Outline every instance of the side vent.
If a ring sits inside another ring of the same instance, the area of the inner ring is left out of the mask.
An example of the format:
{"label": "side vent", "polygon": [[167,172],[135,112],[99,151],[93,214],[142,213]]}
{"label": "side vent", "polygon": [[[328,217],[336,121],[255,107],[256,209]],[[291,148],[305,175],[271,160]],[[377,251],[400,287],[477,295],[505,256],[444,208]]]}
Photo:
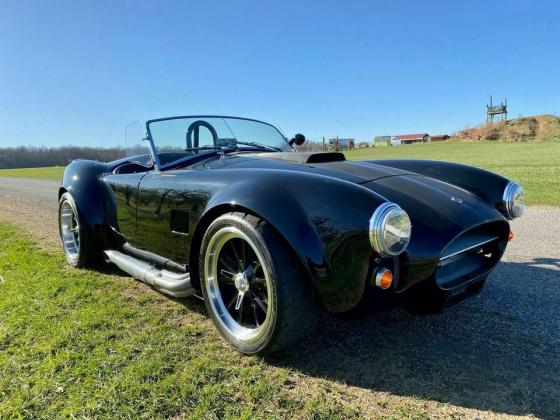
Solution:
{"label": "side vent", "polygon": [[189,232],[189,213],[185,211],[177,210],[171,210],[170,215],[170,228],[171,232],[175,234],[188,236]]}

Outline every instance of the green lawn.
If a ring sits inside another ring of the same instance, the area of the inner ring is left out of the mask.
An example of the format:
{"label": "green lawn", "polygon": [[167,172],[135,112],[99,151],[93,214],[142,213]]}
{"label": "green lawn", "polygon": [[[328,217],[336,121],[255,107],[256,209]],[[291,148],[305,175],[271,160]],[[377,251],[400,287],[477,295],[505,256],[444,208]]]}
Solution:
{"label": "green lawn", "polygon": [[[361,149],[345,152],[348,159],[405,158],[434,159],[461,162],[481,167],[501,174],[522,184],[527,192],[527,203],[535,204],[560,205],[560,141],[544,141],[542,142],[474,142],[470,143],[456,142],[444,142],[440,143]],[[50,168],[32,168],[0,170],[0,176],[10,176],[60,180],[64,167],[52,167]]]}
{"label": "green lawn", "polygon": [[528,204],[560,205],[560,141],[544,141],[542,142],[474,142],[470,143],[462,142],[450,142],[418,144],[402,146],[380,147],[354,150],[345,152],[347,159],[363,159],[408,158],[445,160],[469,164],[490,170],[500,174],[521,184],[526,190]]}
{"label": "green lawn", "polygon": [[162,296],[130,278],[84,270],[72,270],[67,267],[61,255],[40,251],[19,231],[8,225],[0,224],[0,301],[0,418],[125,417],[157,418],[179,416],[198,418],[303,416],[317,418],[337,417],[344,418],[355,416],[354,410],[329,397],[327,388],[319,387],[306,396],[292,391],[294,371],[271,366],[261,359],[242,356],[233,351],[218,337],[204,311],[202,303],[192,299],[174,301]]}
{"label": "green lawn", "polygon": [[0,176],[17,177],[38,179],[57,180],[61,180],[65,167],[59,166],[55,167],[28,168],[8,169],[0,169]]}

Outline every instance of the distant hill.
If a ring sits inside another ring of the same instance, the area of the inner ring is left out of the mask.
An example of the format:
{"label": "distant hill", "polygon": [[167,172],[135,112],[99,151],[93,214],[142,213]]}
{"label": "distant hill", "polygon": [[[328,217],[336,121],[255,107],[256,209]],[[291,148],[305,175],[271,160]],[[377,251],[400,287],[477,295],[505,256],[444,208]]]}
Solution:
{"label": "distant hill", "polygon": [[553,139],[560,140],[560,117],[553,115],[540,115],[536,116],[522,117],[506,121],[501,121],[493,123],[486,123],[476,127],[464,129],[452,136],[464,140],[494,140],[513,141],[536,140]]}

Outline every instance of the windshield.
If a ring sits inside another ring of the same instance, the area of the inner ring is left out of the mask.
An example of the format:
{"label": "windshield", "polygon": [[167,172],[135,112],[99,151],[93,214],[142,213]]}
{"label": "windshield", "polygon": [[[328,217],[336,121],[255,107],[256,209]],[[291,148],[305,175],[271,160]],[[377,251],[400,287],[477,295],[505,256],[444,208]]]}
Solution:
{"label": "windshield", "polygon": [[286,139],[277,128],[269,124],[253,120],[230,117],[197,117],[181,117],[148,121],[147,126],[148,132],[153,142],[161,164],[165,165],[195,153],[205,150],[219,149],[224,147],[239,150],[287,151],[292,150]]}

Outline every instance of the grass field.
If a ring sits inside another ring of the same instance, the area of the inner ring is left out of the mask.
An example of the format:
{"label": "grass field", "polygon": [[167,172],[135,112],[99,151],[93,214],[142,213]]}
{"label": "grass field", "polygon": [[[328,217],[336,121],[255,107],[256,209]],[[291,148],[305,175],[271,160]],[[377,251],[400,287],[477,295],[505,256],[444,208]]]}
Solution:
{"label": "grass field", "polygon": [[[560,141],[543,141],[541,142],[509,142],[505,143],[493,142],[447,142],[428,144],[420,144],[396,147],[381,147],[355,150],[346,152],[347,159],[408,158],[447,160],[465,163],[481,167],[496,172],[520,183],[525,187],[527,194],[527,203],[532,204],[560,205]],[[29,178],[52,179],[60,180],[63,172],[63,167],[37,168],[0,170],[0,176],[12,176]]]}
{"label": "grass field", "polygon": [[271,367],[261,359],[244,357],[231,350],[217,336],[204,312],[202,303],[192,300],[175,301],[163,297],[130,279],[86,270],[69,270],[61,255],[40,251],[17,230],[9,225],[0,224],[0,309],[0,418],[25,417],[34,418],[89,417],[130,417],[159,418],[185,415],[194,418],[221,418],[233,416],[245,418],[302,415],[308,417],[352,417],[356,412],[332,398],[327,398],[328,390],[320,389],[305,397],[291,391],[294,373],[287,369]]}
{"label": "grass field", "polygon": [[55,167],[28,168],[8,169],[0,169],[0,176],[17,177],[36,179],[57,180],[61,180],[65,168],[61,166]]}
{"label": "grass field", "polygon": [[[98,267],[97,271],[70,269],[60,252],[40,250],[25,232],[8,224],[0,223],[0,419],[10,418],[267,418],[336,419],[366,418],[409,419],[507,418],[507,413],[524,414],[541,413],[531,393],[538,388],[542,393],[542,414],[553,407],[551,381],[535,374],[535,383],[527,378],[529,370],[539,372],[544,367],[541,355],[526,363],[523,351],[534,346],[527,336],[516,331],[508,321],[504,328],[502,319],[485,311],[468,319],[472,325],[465,330],[456,328],[466,312],[453,322],[453,316],[446,316],[434,322],[387,314],[379,319],[329,324],[325,330],[288,352],[265,359],[242,356],[231,349],[218,335],[201,302],[193,298],[175,300],[157,293],[147,286],[105,266]],[[488,336],[477,338],[480,325],[487,327],[494,342],[486,354],[493,363],[473,362],[481,342],[488,343]],[[467,338],[454,348],[453,334],[465,334]],[[527,395],[532,408],[528,409],[517,395]],[[497,353],[505,358],[497,362]],[[397,335],[393,328],[403,328]],[[512,390],[505,383],[514,382]]]}

